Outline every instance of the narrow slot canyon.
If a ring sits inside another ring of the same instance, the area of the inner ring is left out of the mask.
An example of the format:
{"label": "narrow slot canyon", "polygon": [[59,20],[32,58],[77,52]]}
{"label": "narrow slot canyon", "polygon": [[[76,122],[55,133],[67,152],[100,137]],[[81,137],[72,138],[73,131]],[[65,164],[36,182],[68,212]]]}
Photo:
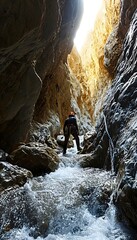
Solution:
{"label": "narrow slot canyon", "polygon": [[[137,100],[137,4],[136,0],[97,0],[95,4],[90,0],[2,0],[0,6],[1,31],[0,36],[0,77],[1,81],[0,90],[0,216],[0,240],[6,240],[107,240],[137,240],[137,234]],[[73,123],[67,124],[69,118],[73,118]]]}

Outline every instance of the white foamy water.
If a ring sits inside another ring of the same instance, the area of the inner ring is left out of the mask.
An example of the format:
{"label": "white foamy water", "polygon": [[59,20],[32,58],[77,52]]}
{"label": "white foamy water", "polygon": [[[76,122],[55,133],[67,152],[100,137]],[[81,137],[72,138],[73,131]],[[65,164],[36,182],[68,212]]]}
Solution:
{"label": "white foamy water", "polygon": [[[33,204],[37,209],[37,217],[39,224],[43,224],[43,237],[33,234],[35,231],[34,227],[28,228],[24,221],[24,227],[20,229],[14,229],[2,236],[2,240],[41,240],[112,240],[127,240],[131,239],[118,223],[115,218],[115,207],[111,204],[107,211],[103,216],[99,217],[92,215],[87,203],[86,194],[90,189],[97,188],[103,184],[109,182],[110,184],[110,176],[108,172],[97,169],[84,169],[80,168],[77,162],[78,155],[76,155],[76,147],[68,150],[66,156],[59,155],[61,160],[59,169],[52,173],[39,177],[35,178],[25,185],[24,189],[29,195]],[[48,230],[44,229],[44,223],[48,222]]]}

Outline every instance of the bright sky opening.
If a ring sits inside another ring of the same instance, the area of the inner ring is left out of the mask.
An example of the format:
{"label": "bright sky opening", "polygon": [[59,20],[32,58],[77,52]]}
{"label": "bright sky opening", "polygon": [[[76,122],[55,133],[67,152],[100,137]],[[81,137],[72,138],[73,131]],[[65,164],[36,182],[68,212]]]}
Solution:
{"label": "bright sky opening", "polygon": [[102,0],[95,0],[97,1],[91,0],[83,0],[84,8],[84,10],[80,25],[80,26],[76,34],[74,41],[74,43],[78,51],[80,51],[83,45],[87,35],[89,31],[90,31],[94,28],[94,24],[96,19],[97,14],[101,8]]}

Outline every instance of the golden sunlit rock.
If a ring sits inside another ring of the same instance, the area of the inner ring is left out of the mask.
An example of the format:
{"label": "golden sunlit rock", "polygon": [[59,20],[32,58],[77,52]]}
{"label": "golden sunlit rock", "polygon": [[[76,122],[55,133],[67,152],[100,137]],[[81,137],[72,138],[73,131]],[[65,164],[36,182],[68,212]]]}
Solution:
{"label": "golden sunlit rock", "polygon": [[[86,88],[87,98],[84,93],[84,101],[86,101],[90,114],[94,121],[97,116],[99,110],[103,102],[103,96],[111,81],[112,77],[108,70],[104,64],[104,47],[110,34],[117,25],[118,23],[119,16],[120,0],[115,1],[111,0],[107,1],[104,0],[100,12],[99,12],[95,23],[94,30],[88,34],[86,41],[81,51],[80,57],[74,48],[73,49],[70,56],[68,58],[69,65],[74,73],[80,81],[81,85]],[[89,100],[90,97],[90,102]]]}

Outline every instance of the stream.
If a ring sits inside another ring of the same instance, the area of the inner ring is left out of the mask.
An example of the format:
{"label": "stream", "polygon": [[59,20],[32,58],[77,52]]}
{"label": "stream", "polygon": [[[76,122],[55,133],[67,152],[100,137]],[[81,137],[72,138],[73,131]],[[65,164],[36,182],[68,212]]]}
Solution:
{"label": "stream", "polygon": [[60,152],[60,166],[56,171],[46,175],[34,178],[25,184],[25,186],[18,189],[13,190],[6,193],[1,196],[1,208],[3,208],[3,213],[1,217],[1,240],[61,240],[129,240],[136,239],[131,236],[130,231],[117,221],[115,206],[111,203],[100,206],[97,196],[100,192],[101,186],[110,187],[112,181],[111,178],[110,173],[103,170],[88,168],[83,169],[79,167],[77,159],[78,154],[76,154],[76,145],[75,148],[67,149],[67,153],[64,157]]}

